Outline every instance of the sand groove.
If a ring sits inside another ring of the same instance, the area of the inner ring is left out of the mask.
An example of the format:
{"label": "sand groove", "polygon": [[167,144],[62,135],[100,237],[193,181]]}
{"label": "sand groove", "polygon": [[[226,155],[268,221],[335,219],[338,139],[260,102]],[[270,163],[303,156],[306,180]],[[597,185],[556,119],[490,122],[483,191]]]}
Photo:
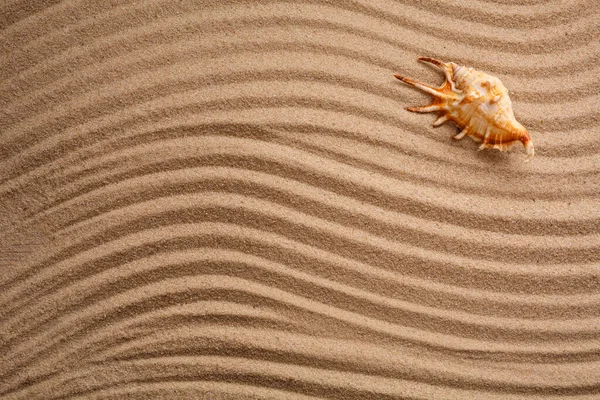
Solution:
{"label": "sand groove", "polygon": [[[223,399],[597,399],[600,395],[600,88],[598,13],[585,1],[494,0],[362,1],[154,1],[142,2],[68,0],[64,1],[9,1],[0,6],[0,230],[0,397],[4,399],[210,398]],[[395,71],[436,84],[442,77],[415,59],[422,54],[460,62],[495,74],[509,87],[517,118],[532,132],[537,158],[525,165],[521,147],[507,153],[477,152],[473,141],[453,142],[454,126],[431,127],[433,116],[409,114],[401,108],[427,102],[427,97],[393,80]]]}

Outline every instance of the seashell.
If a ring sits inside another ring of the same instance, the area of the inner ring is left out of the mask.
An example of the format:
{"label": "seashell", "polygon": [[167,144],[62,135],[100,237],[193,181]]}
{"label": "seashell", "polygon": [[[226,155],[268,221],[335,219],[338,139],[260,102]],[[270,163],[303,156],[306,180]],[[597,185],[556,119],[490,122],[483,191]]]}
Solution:
{"label": "seashell", "polygon": [[456,64],[452,62],[447,63],[428,57],[419,57],[418,60],[429,63],[441,69],[444,73],[446,79],[440,87],[435,88],[409,78],[398,75],[393,75],[398,79],[419,89],[433,96],[433,103],[426,106],[405,108],[409,111],[421,113],[436,112],[441,113],[432,126],[438,126],[447,121],[452,121],[462,130],[452,138],[459,140],[466,136],[470,136],[474,140],[481,143],[478,150],[491,149],[505,150],[517,142],[523,143],[527,154],[526,162],[534,156],[534,147],[527,130],[515,119],[508,91],[498,78],[477,70]]}

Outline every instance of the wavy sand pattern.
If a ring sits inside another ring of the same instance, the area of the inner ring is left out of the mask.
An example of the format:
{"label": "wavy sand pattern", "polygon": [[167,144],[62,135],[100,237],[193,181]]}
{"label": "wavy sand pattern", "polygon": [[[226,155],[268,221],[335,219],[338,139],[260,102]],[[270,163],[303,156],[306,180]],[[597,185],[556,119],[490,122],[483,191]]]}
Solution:
{"label": "wavy sand pattern", "polygon": [[[584,0],[491,0],[238,2],[166,1],[14,1],[0,4],[0,207],[0,264],[0,398],[5,399],[185,399],[596,399],[600,397],[600,41],[599,11]],[[393,79],[398,72],[430,82],[441,82],[440,74],[415,60],[420,54],[454,61],[498,75],[510,90],[517,118],[531,131],[537,157],[527,165],[521,146],[507,153],[477,152],[473,141],[452,142],[453,126],[431,127],[434,116],[408,113],[401,107],[428,103],[429,97]]]}

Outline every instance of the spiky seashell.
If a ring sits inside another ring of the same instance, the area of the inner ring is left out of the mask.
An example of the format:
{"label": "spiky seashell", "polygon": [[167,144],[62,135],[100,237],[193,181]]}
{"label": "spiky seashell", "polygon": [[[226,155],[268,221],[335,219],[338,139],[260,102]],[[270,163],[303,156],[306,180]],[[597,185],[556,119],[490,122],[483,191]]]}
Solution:
{"label": "spiky seashell", "polygon": [[534,147],[527,130],[515,119],[510,98],[507,90],[498,78],[474,69],[458,65],[452,62],[447,63],[428,57],[419,57],[418,60],[426,62],[438,67],[444,72],[446,78],[444,83],[438,88],[434,88],[406,77],[394,75],[397,79],[433,95],[433,103],[427,106],[405,108],[410,111],[419,113],[436,112],[441,114],[433,125],[438,126],[447,121],[453,121],[462,130],[452,138],[458,140],[467,135],[476,141],[481,143],[479,150],[486,148],[504,150],[517,142],[522,142],[526,151],[528,161],[534,156]]}

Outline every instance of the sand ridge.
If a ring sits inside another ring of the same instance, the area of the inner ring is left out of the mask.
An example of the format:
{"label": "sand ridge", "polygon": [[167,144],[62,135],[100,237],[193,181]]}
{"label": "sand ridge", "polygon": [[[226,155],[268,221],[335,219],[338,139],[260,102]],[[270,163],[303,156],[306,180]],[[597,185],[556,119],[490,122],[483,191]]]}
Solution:
{"label": "sand ridge", "polygon": [[[0,399],[188,399],[596,399],[600,394],[600,141],[598,15],[586,1],[437,0],[324,2],[166,1],[11,1],[0,6],[0,228],[5,234],[0,243]],[[435,84],[443,80],[438,72],[416,61],[417,56],[431,56],[481,69],[499,77],[510,91],[516,116],[530,131],[537,155],[530,164],[517,146],[508,153],[478,151],[472,140],[452,141],[453,125],[431,128],[434,116],[409,114],[403,107],[428,103],[429,97],[394,80],[394,72]]]}

